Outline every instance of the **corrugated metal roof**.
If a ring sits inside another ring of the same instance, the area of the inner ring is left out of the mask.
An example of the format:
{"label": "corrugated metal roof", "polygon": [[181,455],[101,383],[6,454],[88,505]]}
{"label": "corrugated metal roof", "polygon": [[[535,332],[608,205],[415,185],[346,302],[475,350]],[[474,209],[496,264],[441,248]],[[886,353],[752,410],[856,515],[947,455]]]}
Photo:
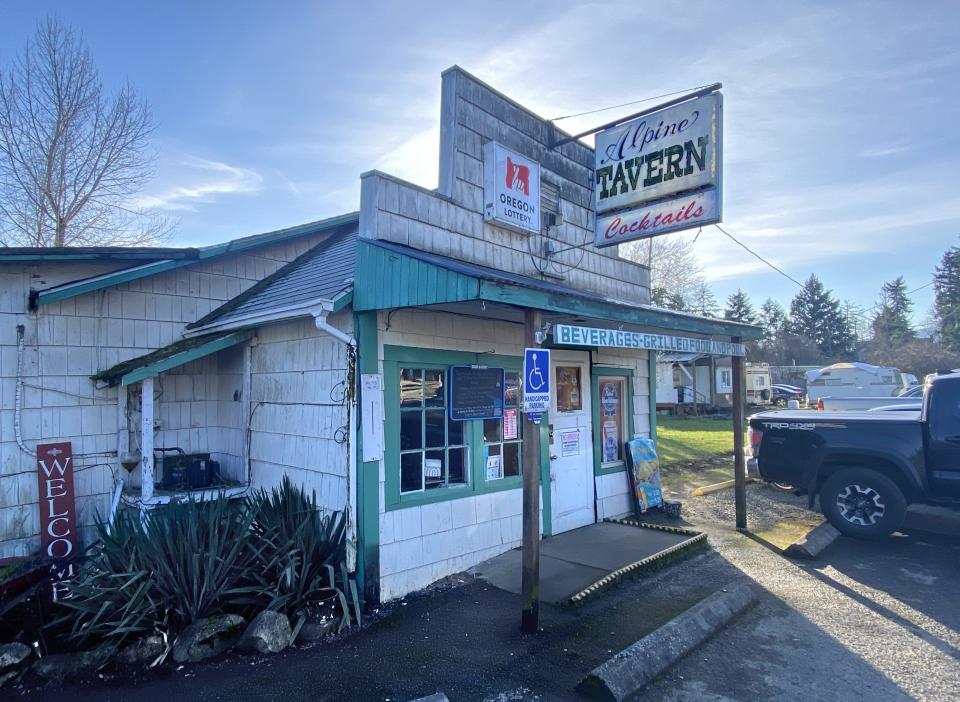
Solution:
{"label": "corrugated metal roof", "polygon": [[224,323],[253,312],[263,313],[320,299],[331,300],[352,287],[358,235],[356,229],[350,228],[333,235],[238,296],[187,327],[191,329],[201,327],[216,322]]}

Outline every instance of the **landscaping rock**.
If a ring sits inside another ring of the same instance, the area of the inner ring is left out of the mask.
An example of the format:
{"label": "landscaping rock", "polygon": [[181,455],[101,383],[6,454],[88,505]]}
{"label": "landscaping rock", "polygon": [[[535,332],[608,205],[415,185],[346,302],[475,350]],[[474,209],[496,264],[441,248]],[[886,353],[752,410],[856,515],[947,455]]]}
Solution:
{"label": "landscaping rock", "polygon": [[46,680],[58,682],[92,673],[98,670],[108,663],[110,659],[116,652],[116,647],[105,644],[95,649],[76,653],[52,654],[39,659],[34,662],[31,669],[38,676]]}
{"label": "landscaping rock", "polygon": [[226,614],[198,620],[186,628],[177,639],[172,650],[173,659],[178,663],[196,662],[219,655],[233,646],[243,633],[244,618],[234,614]]}
{"label": "landscaping rock", "polygon": [[245,651],[264,654],[269,653],[277,653],[290,645],[292,638],[292,631],[287,616],[278,612],[266,610],[256,615],[244,632],[238,643],[238,647]]}
{"label": "landscaping rock", "polygon": [[314,621],[308,620],[302,625],[296,639],[300,643],[309,643],[318,641],[335,632],[340,622],[340,618],[329,618],[325,620],[318,620]]}
{"label": "landscaping rock", "polygon": [[18,642],[6,643],[0,646],[0,675],[6,674],[9,670],[18,666],[30,656],[31,649],[23,643]]}
{"label": "landscaping rock", "polygon": [[148,665],[161,656],[166,651],[166,644],[164,638],[159,635],[151,635],[142,638],[130,644],[122,649],[118,657],[119,661],[126,664],[135,665]]}

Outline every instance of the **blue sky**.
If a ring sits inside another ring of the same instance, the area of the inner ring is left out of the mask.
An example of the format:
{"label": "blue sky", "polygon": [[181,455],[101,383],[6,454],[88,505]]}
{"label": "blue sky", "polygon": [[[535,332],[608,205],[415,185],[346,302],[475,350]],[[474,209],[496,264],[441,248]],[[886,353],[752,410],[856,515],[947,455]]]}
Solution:
{"label": "blue sky", "polygon": [[[150,102],[157,121],[158,170],[142,201],[180,218],[174,245],[202,245],[358,209],[359,173],[375,167],[432,188],[437,180],[440,72],[455,62],[543,116],[557,117],[721,80],[725,97],[725,228],[799,280],[815,271],[838,296],[870,307],[882,282],[904,274],[911,290],[927,283],[944,249],[960,241],[960,198],[957,194],[960,46],[956,40],[960,6],[950,2],[689,2],[683,3],[607,0],[603,2],[278,2],[19,2],[0,0],[0,62],[5,63],[33,32],[37,18],[52,12],[81,31],[108,86],[128,77]],[[695,249],[720,300],[740,286],[758,303],[768,295],[787,303],[797,288],[711,228],[699,237]],[[636,106],[559,122],[566,129],[583,130],[632,111]],[[926,316],[932,301],[931,287],[914,294],[917,320]]]}

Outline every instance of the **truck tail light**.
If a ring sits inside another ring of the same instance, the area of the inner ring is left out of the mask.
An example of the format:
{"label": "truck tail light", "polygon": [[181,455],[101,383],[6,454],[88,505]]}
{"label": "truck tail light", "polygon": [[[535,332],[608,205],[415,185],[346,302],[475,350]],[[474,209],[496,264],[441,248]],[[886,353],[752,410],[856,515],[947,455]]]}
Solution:
{"label": "truck tail light", "polygon": [[748,430],[748,440],[750,448],[750,456],[755,458],[758,457],[760,445],[763,433],[762,431],[751,426]]}
{"label": "truck tail light", "polygon": [[817,400],[817,410],[820,411],[824,411],[824,403],[822,398]]}

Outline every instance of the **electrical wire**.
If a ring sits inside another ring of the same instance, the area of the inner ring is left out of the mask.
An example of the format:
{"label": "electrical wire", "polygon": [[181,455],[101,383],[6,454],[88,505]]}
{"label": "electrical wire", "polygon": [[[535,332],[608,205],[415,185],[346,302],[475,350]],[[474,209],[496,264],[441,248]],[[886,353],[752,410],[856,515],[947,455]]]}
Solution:
{"label": "electrical wire", "polygon": [[749,253],[768,266],[798,286],[802,288],[803,284],[763,257],[741,242],[723,228],[718,224],[713,224],[716,228]]}
{"label": "electrical wire", "polygon": [[588,115],[619,108],[651,101],[680,94],[693,92],[710,86],[706,84],[697,87],[680,90],[615,105],[596,109],[584,112],[567,115],[553,118],[549,121],[558,121]]}

